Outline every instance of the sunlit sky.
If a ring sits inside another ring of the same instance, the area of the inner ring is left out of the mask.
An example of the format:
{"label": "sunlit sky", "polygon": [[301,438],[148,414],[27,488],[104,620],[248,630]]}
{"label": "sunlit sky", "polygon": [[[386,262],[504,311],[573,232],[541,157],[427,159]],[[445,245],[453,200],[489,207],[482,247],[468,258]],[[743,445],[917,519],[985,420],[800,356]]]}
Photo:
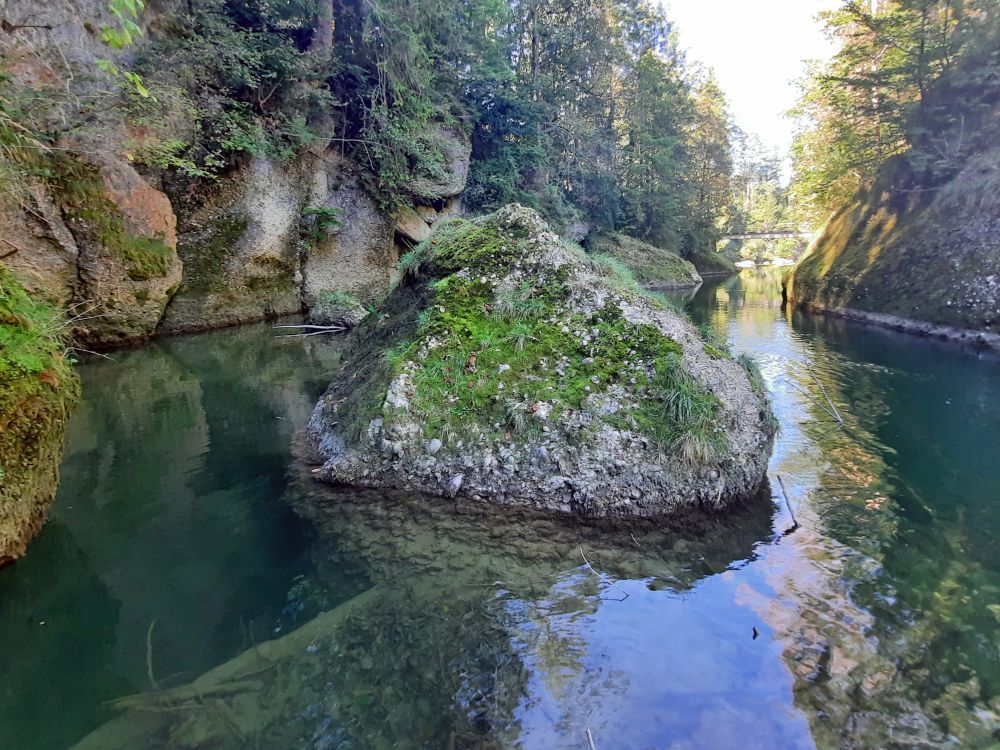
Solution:
{"label": "sunlit sky", "polygon": [[729,101],[732,114],[740,127],[759,136],[767,146],[778,149],[784,157],[791,143],[792,124],[784,115],[797,101],[797,90],[794,82],[805,72],[805,60],[827,58],[834,50],[816,16],[819,12],[837,7],[839,0],[662,0],[669,17],[676,23],[681,47],[687,51],[689,61],[702,63],[712,68]]}

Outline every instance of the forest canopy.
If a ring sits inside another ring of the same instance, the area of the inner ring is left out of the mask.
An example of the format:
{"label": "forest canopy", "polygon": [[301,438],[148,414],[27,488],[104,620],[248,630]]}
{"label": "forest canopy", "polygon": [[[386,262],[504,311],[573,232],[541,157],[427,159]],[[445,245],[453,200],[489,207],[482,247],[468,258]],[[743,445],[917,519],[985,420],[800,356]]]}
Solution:
{"label": "forest canopy", "polygon": [[794,171],[792,198],[801,216],[818,225],[855,193],[889,171],[900,184],[893,187],[911,190],[932,188],[953,177],[971,153],[988,145],[976,140],[989,137],[990,129],[981,127],[988,118],[995,118],[1000,88],[1000,8],[998,0],[850,0],[823,16],[828,31],[839,44],[838,51],[826,65],[816,65],[802,85],[803,95],[795,113],[800,127],[793,149]]}

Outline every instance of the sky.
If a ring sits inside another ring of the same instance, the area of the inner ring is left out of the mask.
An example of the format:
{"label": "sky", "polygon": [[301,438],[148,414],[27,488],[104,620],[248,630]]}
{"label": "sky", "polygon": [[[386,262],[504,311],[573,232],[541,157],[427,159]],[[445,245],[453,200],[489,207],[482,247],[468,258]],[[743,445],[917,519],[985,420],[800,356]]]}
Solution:
{"label": "sky", "polygon": [[792,139],[792,122],[783,116],[797,101],[798,93],[794,81],[802,76],[806,69],[805,60],[828,58],[834,50],[816,17],[819,12],[840,6],[839,0],[663,0],[668,17],[675,22],[681,48],[686,50],[689,61],[702,63],[712,68],[729,101],[736,124],[746,131],[757,134],[767,146],[778,149],[782,157],[787,155]]}

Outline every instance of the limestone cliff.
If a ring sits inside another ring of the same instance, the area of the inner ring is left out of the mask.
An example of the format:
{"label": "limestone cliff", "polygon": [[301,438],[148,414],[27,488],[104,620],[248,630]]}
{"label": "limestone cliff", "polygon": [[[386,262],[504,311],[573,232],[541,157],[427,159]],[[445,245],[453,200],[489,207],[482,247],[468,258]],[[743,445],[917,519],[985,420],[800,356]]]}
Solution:
{"label": "limestone cliff", "polygon": [[950,180],[932,189],[899,189],[898,176],[889,172],[879,184],[859,194],[829,220],[785,283],[786,297],[794,303],[905,330],[964,339],[1000,349],[1000,149],[989,149],[972,156]]}
{"label": "limestone cliff", "polygon": [[[192,36],[184,21],[191,8],[171,0],[148,4],[139,17],[142,33],[125,49],[111,48],[101,40],[115,20],[102,0],[57,0],[53,4],[31,1],[3,7],[4,30],[0,33],[0,103],[11,124],[10,153],[0,154],[0,165],[19,192],[0,206],[0,256],[30,292],[72,312],[74,337],[87,349],[105,349],[146,339],[151,335],[213,328],[313,309],[339,294],[360,304],[375,302],[388,287],[398,255],[423,238],[440,216],[455,212],[467,178],[470,154],[469,140],[451,127],[432,126],[426,140],[442,157],[434,174],[413,174],[399,186],[400,204],[390,206],[370,194],[370,175],[332,146],[330,120],[289,124],[302,129],[302,142],[277,148],[256,142],[238,104],[219,94],[205,47],[222,54],[233,37],[214,41]],[[179,145],[195,143],[206,128],[229,129],[213,135],[230,150],[204,154],[200,163],[178,157]],[[130,68],[142,71],[139,88],[121,72]],[[309,80],[300,81],[296,96],[309,96]],[[21,143],[20,132],[40,134],[32,143]],[[301,74],[305,80],[310,59],[305,55]]]}

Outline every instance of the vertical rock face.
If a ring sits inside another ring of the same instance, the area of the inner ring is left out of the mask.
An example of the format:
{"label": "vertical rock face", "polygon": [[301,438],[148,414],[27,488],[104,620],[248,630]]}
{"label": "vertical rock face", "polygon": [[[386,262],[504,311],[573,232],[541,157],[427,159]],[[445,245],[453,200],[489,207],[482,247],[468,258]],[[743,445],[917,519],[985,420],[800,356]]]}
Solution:
{"label": "vertical rock face", "polygon": [[298,224],[304,184],[308,177],[304,170],[276,165],[268,159],[258,158],[243,170],[217,183],[205,203],[182,223],[178,242],[179,252],[185,265],[182,283],[166,313],[160,330],[168,333],[213,328],[295,312],[300,309],[299,290]]}
{"label": "vertical rock face", "polygon": [[388,287],[397,259],[397,253],[394,245],[393,223],[351,176],[346,176],[333,164],[317,174],[309,207],[334,209],[342,226],[336,231],[313,242],[303,254],[303,301],[308,308],[314,307],[325,293],[342,292],[361,300],[378,299]]}
{"label": "vertical rock face", "polygon": [[126,160],[96,149],[88,152],[87,159],[65,156],[54,162],[56,173],[47,183],[35,182],[29,186],[24,207],[9,205],[3,209],[0,242],[5,247],[4,263],[29,291],[65,308],[75,316],[74,334],[87,348],[108,348],[149,338],[156,329],[164,309],[181,279],[181,263],[176,251],[175,219],[168,197],[148,184]]}
{"label": "vertical rock face", "polygon": [[993,148],[970,155],[963,169],[950,180],[934,188],[898,191],[892,181],[899,178],[889,169],[878,184],[855,195],[849,203],[832,216],[785,282],[786,298],[798,304],[904,330],[954,338],[1000,349],[1000,148]]}
{"label": "vertical rock face", "polygon": [[[345,294],[361,300],[377,299],[387,288],[397,259],[392,222],[364,190],[347,165],[329,152],[320,156],[306,154],[283,166],[259,157],[246,168],[216,184],[207,202],[182,223],[178,244],[185,267],[182,283],[167,311],[159,330],[169,333],[212,328],[288,314],[316,307],[327,294]],[[314,219],[317,212],[335,220],[337,227],[324,227]]]}
{"label": "vertical rock face", "polygon": [[79,249],[77,311],[82,317],[75,334],[85,345],[102,348],[143,340],[155,332],[168,302],[181,281],[182,265],[176,249],[176,223],[172,207],[166,195],[150,186],[125,160],[97,150],[80,167],[82,177],[70,177],[59,197],[67,224]]}
{"label": "vertical rock face", "polygon": [[62,307],[69,307],[77,299],[81,282],[78,275],[79,250],[73,236],[64,223],[60,209],[42,185],[37,183],[28,186],[35,211],[21,211],[17,206],[0,207],[0,255],[7,266],[29,291],[51,300]]}

